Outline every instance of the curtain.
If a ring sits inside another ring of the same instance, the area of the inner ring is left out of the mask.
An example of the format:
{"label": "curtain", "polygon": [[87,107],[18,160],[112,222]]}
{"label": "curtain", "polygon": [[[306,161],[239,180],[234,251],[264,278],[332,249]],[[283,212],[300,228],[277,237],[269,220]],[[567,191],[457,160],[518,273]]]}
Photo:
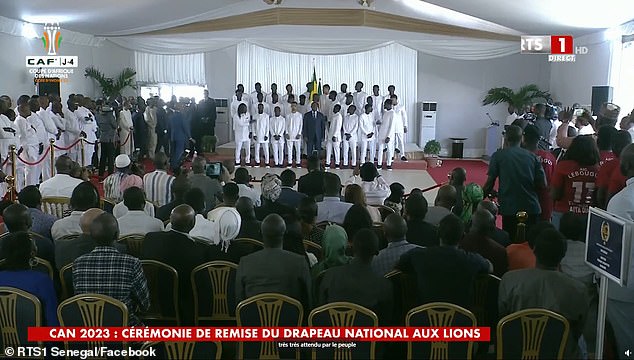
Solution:
{"label": "curtain", "polygon": [[394,85],[401,104],[405,104],[408,114],[408,141],[415,141],[416,123],[415,111],[417,98],[417,52],[399,44],[393,43],[373,50],[343,55],[312,55],[288,53],[269,49],[247,42],[240,42],[237,47],[237,82],[243,84],[248,93],[254,91],[254,83],[260,82],[264,91],[270,92],[270,85],[275,82],[278,86],[278,92],[284,95],[286,84],[291,84],[296,95],[306,92],[305,84],[311,81],[313,72],[313,63],[318,78],[321,78],[321,83],[330,85],[331,89],[339,92],[341,83],[348,83],[348,91],[354,92],[355,83],[361,80],[364,84],[363,90],[370,95],[374,84],[379,85],[381,95],[386,95],[388,85]]}
{"label": "curtain", "polygon": [[204,54],[202,53],[179,55],[159,55],[135,51],[135,65],[137,73],[136,77],[138,82],[157,83],[183,84],[190,85],[206,85],[205,72]]}

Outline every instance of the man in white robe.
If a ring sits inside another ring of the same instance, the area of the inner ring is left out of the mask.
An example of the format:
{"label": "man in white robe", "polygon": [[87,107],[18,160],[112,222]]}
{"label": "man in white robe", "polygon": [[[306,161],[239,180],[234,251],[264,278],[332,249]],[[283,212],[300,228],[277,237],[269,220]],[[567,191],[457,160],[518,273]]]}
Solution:
{"label": "man in white robe", "polygon": [[384,111],[382,117],[379,137],[381,144],[386,144],[387,151],[377,150],[378,156],[378,169],[382,169],[383,158],[384,154],[387,156],[386,161],[387,170],[392,170],[392,164],[394,153],[394,138],[395,134],[394,125],[394,112],[392,108],[392,99],[387,99],[384,104]]}
{"label": "man in white robe", "polygon": [[88,99],[83,99],[84,103],[80,103],[74,112],[78,119],[79,125],[80,135],[84,135],[86,140],[83,153],[83,164],[82,161],[82,155],[80,151],[79,156],[79,163],[83,166],[90,166],[92,163],[92,158],[95,149],[95,145],[89,143],[94,143],[97,138],[96,133],[98,128],[96,122],[94,115],[89,109],[83,105],[87,105]]}
{"label": "man in white robe", "polygon": [[148,105],[145,111],[144,118],[147,125],[148,147],[148,154],[151,159],[153,159],[155,154],[156,147],[158,140],[158,136],[156,133],[156,128],[158,121],[157,116],[156,103],[156,99],[148,99],[147,103]]}
{"label": "man in white robe", "polygon": [[[368,103],[365,107],[365,111],[359,118],[359,131],[360,153],[360,163],[363,164],[366,162],[366,156],[368,156],[367,161],[372,162],[375,155],[376,148],[375,123],[375,119],[373,111],[373,105]],[[369,156],[366,154],[369,148]]]}
{"label": "man in white robe", "polygon": [[293,155],[293,148],[295,148],[295,163],[297,168],[301,168],[301,152],[302,136],[303,118],[303,114],[300,114],[297,110],[297,104],[293,103],[291,106],[291,113],[286,116],[286,129],[287,151],[288,162],[286,167],[291,168],[293,163],[292,161]]}
{"label": "man in white robe", "polygon": [[[45,131],[40,138],[44,144],[45,150],[50,146],[50,139],[55,139],[62,133],[53,119],[51,113],[47,110],[50,104],[50,102],[47,96],[39,96],[37,100],[40,108],[36,112],[44,127]],[[42,181],[50,179],[53,175],[50,162],[42,162]]]}
{"label": "man in white robe", "polygon": [[336,100],[341,104],[345,103],[346,95],[349,94],[348,89],[348,87],[346,83],[342,83],[340,87],[340,91],[341,90],[337,95],[337,96]]}
{"label": "man in white robe", "polygon": [[130,104],[128,101],[124,101],[123,105],[123,109],[119,112],[118,123],[119,130],[120,148],[120,153],[125,154],[129,156],[132,154],[134,148],[133,145],[133,138],[132,134],[133,128],[132,115],[130,109]]}
{"label": "man in white robe", "polygon": [[251,161],[250,154],[250,138],[249,138],[251,118],[247,111],[247,105],[243,103],[238,106],[237,113],[233,117],[233,128],[235,136],[235,143],[236,147],[235,152],[235,166],[237,167],[241,165],[241,151],[244,146],[245,150],[245,164],[249,166]]}
{"label": "man in white robe", "polygon": [[333,115],[331,119],[330,118],[330,123],[327,129],[326,144],[326,169],[330,168],[331,161],[331,157],[334,151],[334,160],[336,169],[339,169],[340,165],[340,158],[341,132],[343,124],[342,114],[340,113],[341,109],[341,104],[336,104],[333,109]]}
{"label": "man in white robe", "polygon": [[401,161],[408,161],[405,155],[405,135],[407,132],[407,126],[408,122],[407,113],[404,105],[399,104],[397,95],[392,95],[391,98],[393,104],[394,118],[395,142],[394,140],[395,152],[401,155]]}
{"label": "man in white robe", "polygon": [[284,148],[284,137],[286,130],[286,120],[281,115],[281,111],[279,105],[274,108],[273,114],[269,120],[269,125],[271,141],[275,166],[282,167],[283,162]]}
{"label": "man in white robe", "polygon": [[346,169],[349,163],[350,151],[352,160],[351,164],[354,168],[357,164],[357,152],[356,150],[359,127],[359,117],[356,113],[356,109],[355,105],[348,106],[348,112],[345,116],[342,127],[343,127],[343,137],[342,141],[343,145],[343,167]]}
{"label": "man in white robe", "polygon": [[353,94],[353,104],[355,105],[356,109],[356,115],[360,115],[364,113],[364,107],[366,103],[366,100],[368,96],[364,91],[362,91],[364,85],[362,81],[357,81],[355,85],[355,91]]}
{"label": "man in white robe", "polygon": [[[75,112],[77,109],[77,104],[73,101],[69,100],[67,106],[63,109],[65,124],[65,131],[63,135],[64,137],[65,143],[69,146],[79,139],[80,135],[80,131],[79,120]],[[69,149],[67,153],[72,160],[78,163],[81,163],[80,154],[81,148],[81,144],[78,143],[70,149]]]}
{"label": "man in white robe", "polygon": [[[35,113],[32,112],[29,104],[23,104],[18,107],[18,115],[15,121],[18,131],[19,144],[18,155],[30,162],[34,162],[40,159],[44,144],[40,141],[40,137],[38,136],[37,123],[41,122]],[[39,180],[41,173],[41,164],[35,165],[27,165],[23,164],[17,168],[22,170],[18,172],[17,187],[22,188],[25,186],[39,184]],[[26,169],[26,177],[22,176],[23,169]],[[19,160],[17,160],[18,164],[23,163]]]}
{"label": "man in white robe", "polygon": [[258,113],[255,117],[255,128],[253,132],[253,139],[255,142],[255,166],[260,166],[260,148],[264,149],[264,162],[266,167],[269,168],[269,135],[270,131],[269,124],[269,115],[264,112],[264,104],[258,104]]}

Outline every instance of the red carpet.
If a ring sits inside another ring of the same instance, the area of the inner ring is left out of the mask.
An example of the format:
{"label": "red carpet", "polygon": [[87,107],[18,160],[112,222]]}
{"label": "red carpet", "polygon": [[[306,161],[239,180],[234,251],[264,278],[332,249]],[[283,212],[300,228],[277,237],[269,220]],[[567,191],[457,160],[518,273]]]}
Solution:
{"label": "red carpet", "polygon": [[486,182],[488,166],[484,161],[478,160],[457,160],[450,159],[446,160],[442,160],[442,166],[435,168],[428,168],[427,171],[436,183],[448,182],[448,175],[455,167],[461,167],[465,169],[467,174],[467,179],[466,183],[474,182],[482,186]]}

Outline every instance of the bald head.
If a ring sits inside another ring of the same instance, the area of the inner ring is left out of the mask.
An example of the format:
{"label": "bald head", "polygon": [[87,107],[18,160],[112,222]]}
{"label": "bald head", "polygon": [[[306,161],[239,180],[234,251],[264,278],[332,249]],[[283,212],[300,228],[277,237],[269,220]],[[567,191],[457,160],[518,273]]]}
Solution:
{"label": "bald head", "polygon": [[5,209],[2,214],[6,228],[10,232],[24,231],[28,231],[31,227],[32,223],[32,219],[29,212],[29,209],[25,206],[21,204],[12,204]]}
{"label": "bald head", "polygon": [[492,214],[494,217],[498,215],[498,208],[496,204],[489,200],[484,200],[479,203],[477,208],[480,209],[485,210]]}
{"label": "bald head", "polygon": [[456,204],[457,198],[457,192],[454,186],[450,185],[445,185],[440,187],[437,194],[434,205],[447,208],[447,209],[451,209]]}
{"label": "bald head", "polygon": [[494,227],[495,218],[489,211],[482,209],[477,209],[472,216],[472,223],[471,230],[472,232],[485,233]]}
{"label": "bald head", "polygon": [[400,215],[396,214],[391,214],[385,219],[384,224],[384,232],[386,236],[387,240],[391,242],[404,240],[407,233],[407,224],[405,220]]}
{"label": "bald head", "polygon": [[261,230],[265,247],[270,248],[281,248],[283,243],[283,238],[286,231],[286,226],[284,221],[282,217],[277,214],[271,214],[263,219],[261,226]]}
{"label": "bald head", "polygon": [[104,211],[100,209],[96,208],[91,208],[86,211],[81,215],[80,220],[80,226],[83,233],[89,235],[90,233],[90,229],[91,225],[96,218],[101,215]]}
{"label": "bald head", "polygon": [[96,246],[112,246],[114,242],[118,239],[119,233],[118,223],[115,217],[111,214],[103,212],[94,219],[90,225],[90,234]]}
{"label": "bald head", "polygon": [[193,228],[195,224],[195,219],[196,213],[192,207],[188,205],[184,204],[176,207],[172,210],[170,217],[170,222],[173,230],[189,233]]}
{"label": "bald head", "polygon": [[70,157],[66,156],[67,155],[62,155],[56,160],[55,165],[55,166],[57,173],[62,174],[70,174],[72,168],[73,162]]}
{"label": "bald head", "polygon": [[634,177],[634,144],[629,144],[631,145],[626,146],[621,153],[620,160],[620,165],[621,171],[628,179]]}

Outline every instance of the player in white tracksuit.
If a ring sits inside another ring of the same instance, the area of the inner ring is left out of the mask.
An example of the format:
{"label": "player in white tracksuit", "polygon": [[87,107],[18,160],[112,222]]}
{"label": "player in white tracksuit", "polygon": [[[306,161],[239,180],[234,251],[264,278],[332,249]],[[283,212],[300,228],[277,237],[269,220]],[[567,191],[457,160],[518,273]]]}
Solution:
{"label": "player in white tracksuit", "polygon": [[360,153],[360,163],[362,164],[366,162],[367,151],[369,147],[369,157],[367,161],[372,162],[375,155],[376,141],[377,136],[375,136],[375,120],[372,103],[365,106],[365,111],[359,118],[359,131]]}
{"label": "player in white tracksuit", "polygon": [[348,112],[345,116],[342,127],[343,129],[343,137],[342,141],[343,145],[343,166],[348,167],[349,153],[351,149],[351,156],[352,160],[351,164],[354,168],[357,164],[357,153],[356,149],[358,137],[359,123],[359,117],[356,113],[356,105],[352,105],[348,108]]}
{"label": "player in white tracksuit", "polygon": [[394,142],[394,146],[397,153],[401,155],[401,161],[407,161],[407,158],[405,156],[405,144],[404,139],[407,132],[407,114],[404,106],[398,104],[398,98],[396,95],[392,95],[391,98],[393,104],[394,118],[395,137]]}
{"label": "player in white tracksuit", "polygon": [[295,148],[295,159],[297,168],[301,168],[301,151],[302,137],[303,119],[303,115],[297,111],[297,103],[293,102],[291,105],[291,113],[286,115],[286,129],[287,151],[288,160],[287,167],[292,167],[293,147]]}
{"label": "player in white tracksuit", "polygon": [[335,163],[336,168],[339,168],[340,160],[340,153],[341,133],[343,122],[341,112],[341,104],[336,104],[333,108],[333,113],[327,132],[326,160],[326,168],[329,168],[331,163],[331,156],[334,151]]}
{"label": "player in white tracksuit", "polygon": [[275,166],[282,167],[283,162],[284,148],[284,137],[286,130],[286,122],[285,118],[281,116],[281,110],[279,106],[275,106],[273,115],[269,119],[269,125],[271,142]]}
{"label": "player in white tracksuit", "polygon": [[254,126],[253,139],[255,142],[255,162],[256,166],[260,166],[260,146],[264,151],[264,155],[265,159],[264,162],[266,167],[269,168],[269,135],[270,131],[269,126],[269,115],[264,112],[264,104],[258,104],[258,113],[254,116],[255,121]]}
{"label": "player in white tracksuit", "polygon": [[[379,141],[387,146],[387,150],[385,154],[387,155],[386,164],[388,170],[392,170],[391,169],[394,153],[394,112],[392,109],[392,103],[391,98],[385,101],[380,130],[379,137]],[[381,150],[378,154],[378,168],[381,169],[382,168],[383,156],[384,153]]]}
{"label": "player in white tracksuit", "polygon": [[250,119],[246,104],[243,103],[238,106],[236,114],[233,117],[233,128],[235,136],[235,142],[236,146],[235,153],[235,165],[240,167],[241,161],[241,151],[244,146],[245,150],[245,164],[249,165],[251,161],[250,154],[250,141],[249,137]]}
{"label": "player in white tracksuit", "polygon": [[[15,123],[18,129],[19,147],[18,153],[28,161],[33,162],[38,161],[41,155],[40,150],[43,146],[38,136],[37,123],[41,121],[36,114],[31,112],[28,104],[23,104],[18,107],[19,116],[16,118]],[[18,172],[18,177],[20,177],[18,186],[23,188],[23,185],[35,185],[39,183],[39,179],[41,172],[41,165],[30,165],[26,167],[26,181],[22,184],[22,177]],[[17,160],[19,164],[22,161]]]}

